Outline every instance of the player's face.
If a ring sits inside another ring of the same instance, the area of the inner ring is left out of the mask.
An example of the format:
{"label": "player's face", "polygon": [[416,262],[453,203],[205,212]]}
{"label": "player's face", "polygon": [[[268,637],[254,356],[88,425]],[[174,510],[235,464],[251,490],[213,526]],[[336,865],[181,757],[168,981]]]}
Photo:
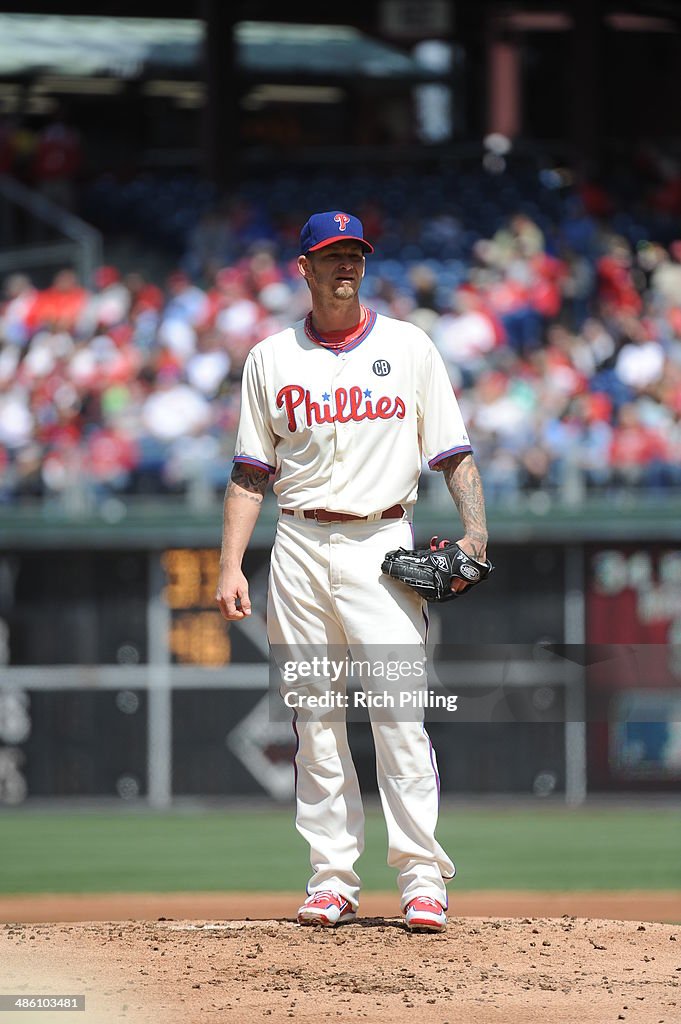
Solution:
{"label": "player's face", "polygon": [[349,300],[355,297],[359,289],[364,272],[365,264],[363,249],[359,244],[351,242],[337,242],[300,258],[301,271],[308,282],[313,293],[322,298],[334,298],[338,300]]}

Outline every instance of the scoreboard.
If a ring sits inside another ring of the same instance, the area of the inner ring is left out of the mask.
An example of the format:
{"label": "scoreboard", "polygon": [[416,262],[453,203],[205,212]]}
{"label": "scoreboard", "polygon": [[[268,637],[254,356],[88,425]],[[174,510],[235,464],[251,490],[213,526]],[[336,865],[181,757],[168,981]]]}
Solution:
{"label": "scoreboard", "polygon": [[216,606],[215,595],[219,564],[219,551],[212,549],[198,549],[176,548],[165,551],[160,560],[167,580],[162,594],[172,616],[167,639],[172,662],[182,664],[198,664],[219,667],[231,661],[231,640],[228,626]]}

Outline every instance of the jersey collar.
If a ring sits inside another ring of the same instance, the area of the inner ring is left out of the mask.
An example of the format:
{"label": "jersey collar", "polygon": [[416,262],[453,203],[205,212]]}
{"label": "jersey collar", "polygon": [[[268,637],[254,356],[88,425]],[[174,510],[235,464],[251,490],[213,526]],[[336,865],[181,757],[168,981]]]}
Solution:
{"label": "jersey collar", "polygon": [[324,335],[320,334],[313,326],[311,312],[306,317],[304,323],[304,329],[307,336],[314,343],[336,354],[345,353],[359,346],[373,329],[377,316],[376,312],[366,307],[361,307],[362,315],[360,321],[355,327],[347,331],[340,331],[330,332]]}

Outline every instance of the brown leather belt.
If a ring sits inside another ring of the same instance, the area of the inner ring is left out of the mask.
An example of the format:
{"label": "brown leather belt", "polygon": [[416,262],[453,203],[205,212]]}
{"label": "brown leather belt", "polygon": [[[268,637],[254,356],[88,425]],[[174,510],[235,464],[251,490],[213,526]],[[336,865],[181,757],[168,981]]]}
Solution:
{"label": "brown leather belt", "polygon": [[[303,517],[307,519],[312,519],[320,523],[344,522],[353,521],[367,521],[368,517],[346,513],[336,512],[320,508],[315,509],[308,509],[302,510]],[[401,518],[404,514],[404,507],[400,504],[396,504],[387,509],[383,510],[378,518],[381,519],[394,519]],[[288,515],[295,515],[295,510],[288,508],[282,508],[280,513]]]}

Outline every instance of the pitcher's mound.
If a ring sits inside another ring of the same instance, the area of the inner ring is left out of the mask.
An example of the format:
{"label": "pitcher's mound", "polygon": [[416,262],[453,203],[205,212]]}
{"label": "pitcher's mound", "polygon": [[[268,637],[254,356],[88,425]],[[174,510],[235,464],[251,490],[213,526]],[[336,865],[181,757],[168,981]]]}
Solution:
{"label": "pitcher's mound", "polygon": [[[146,1024],[153,1019],[168,1024],[267,1022],[271,1024],[366,1021],[375,1024],[565,1024],[628,1021],[632,1024],[673,1024],[681,1018],[681,929],[669,924],[574,917],[495,918],[450,916],[445,934],[410,934],[400,917],[364,916],[340,929],[300,928],[290,917],[266,920],[177,919],[0,925],[0,951],[4,993],[86,995],[86,1024]],[[22,1024],[77,1021],[75,1016],[43,1011],[22,1013]]]}

